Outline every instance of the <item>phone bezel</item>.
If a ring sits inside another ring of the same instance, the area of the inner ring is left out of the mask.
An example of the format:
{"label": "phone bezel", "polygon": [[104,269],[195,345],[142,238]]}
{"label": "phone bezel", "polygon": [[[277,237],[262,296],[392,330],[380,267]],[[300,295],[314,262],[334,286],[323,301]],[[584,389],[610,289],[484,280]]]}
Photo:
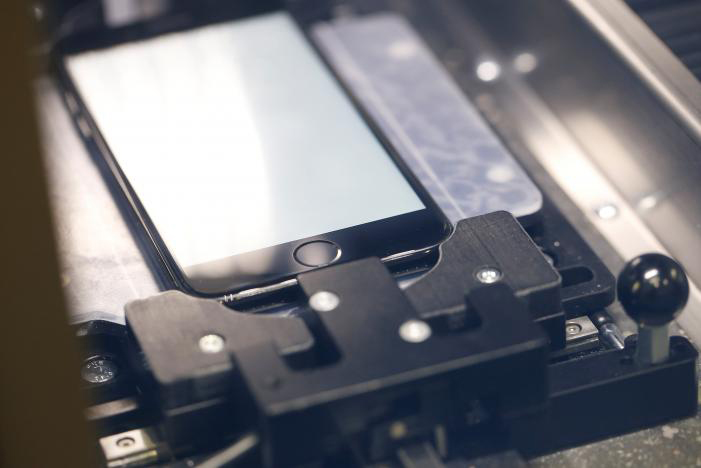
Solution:
{"label": "phone bezel", "polygon": [[[344,262],[372,256],[383,258],[409,251],[419,251],[436,246],[448,237],[452,230],[452,225],[376,125],[309,37],[306,30],[291,14],[311,48],[327,69],[339,83],[359,114],[423,203],[424,209],[376,221],[293,241],[184,268],[175,261],[105,140],[65,66],[65,59],[72,47],[58,48],[53,61],[61,83],[70,99],[74,100],[77,108],[74,117],[83,120],[90,130],[88,135],[82,135],[92,153],[97,153],[99,161],[113,178],[128,207],[129,214],[140,228],[138,235],[147,245],[149,257],[164,268],[160,273],[166,287],[175,287],[191,294],[208,297],[213,297],[287,280],[300,273],[320,268],[305,266],[295,261],[293,255],[296,248],[306,243],[321,240],[332,242],[340,247],[341,255],[337,262]],[[159,35],[128,34],[121,41],[107,40],[102,35],[94,47],[81,50],[94,50],[129,41],[145,39]],[[228,22],[274,11],[274,10],[225,18],[216,23]],[[215,22],[206,22],[175,29],[175,31],[191,29]],[[262,272],[261,265],[269,265]]]}

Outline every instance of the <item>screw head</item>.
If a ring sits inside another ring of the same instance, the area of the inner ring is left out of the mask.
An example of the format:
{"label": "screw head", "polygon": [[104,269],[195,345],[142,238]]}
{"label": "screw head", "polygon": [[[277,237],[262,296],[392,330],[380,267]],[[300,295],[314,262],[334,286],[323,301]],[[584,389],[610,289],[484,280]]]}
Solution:
{"label": "screw head", "polygon": [[582,326],[576,323],[568,323],[567,322],[565,331],[567,336],[575,336],[579,334],[582,330]]}
{"label": "screw head", "polygon": [[502,277],[501,271],[494,267],[484,267],[477,271],[475,275],[478,281],[485,284],[491,284],[499,281]]}
{"label": "screw head", "polygon": [[309,299],[309,306],[314,310],[318,312],[328,312],[333,310],[337,308],[340,303],[340,298],[335,294],[331,292],[327,291],[318,291],[312,295]]}
{"label": "screw head", "polygon": [[200,350],[205,353],[209,354],[213,354],[223,351],[225,339],[221,336],[216,334],[209,334],[200,338],[199,343]]}
{"label": "screw head", "polygon": [[86,382],[94,384],[100,384],[112,381],[117,375],[119,371],[119,367],[114,360],[107,356],[94,356],[85,362],[81,370],[81,376]]}
{"label": "screw head", "polygon": [[430,326],[425,321],[413,319],[405,322],[399,327],[399,336],[405,341],[412,343],[419,343],[428,339],[432,333]]}

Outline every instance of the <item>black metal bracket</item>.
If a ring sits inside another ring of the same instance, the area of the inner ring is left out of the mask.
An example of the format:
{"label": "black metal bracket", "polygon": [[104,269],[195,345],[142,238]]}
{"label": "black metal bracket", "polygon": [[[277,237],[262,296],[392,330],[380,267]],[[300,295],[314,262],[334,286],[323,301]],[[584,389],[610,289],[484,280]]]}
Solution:
{"label": "black metal bracket", "polygon": [[[564,346],[564,324],[559,275],[514,218],[503,211],[460,221],[453,236],[441,246],[439,264],[404,291],[377,258],[333,266],[300,275],[297,280],[308,298],[330,293],[336,300],[296,317],[238,313],[216,302],[171,292],[127,305],[127,324],[147,364],[143,387],[160,410],[159,422],[169,445],[176,454],[208,446],[240,432],[254,430],[260,435],[263,465],[274,466],[310,463],[349,449],[364,462],[391,458],[411,441],[440,439],[441,455],[456,451],[476,456],[494,446],[484,441],[495,434],[528,456],[694,413],[696,351],[681,337],[674,342],[672,359],[663,365],[642,368],[630,362],[632,345],[621,351],[604,351],[579,359],[548,365],[548,350]],[[659,377],[674,379],[676,384],[664,383],[672,407],[648,409],[644,400],[626,395],[637,388],[654,389]],[[584,425],[570,418],[566,406],[574,402],[582,407]],[[202,340],[212,340],[214,335],[222,347],[202,347]]]}

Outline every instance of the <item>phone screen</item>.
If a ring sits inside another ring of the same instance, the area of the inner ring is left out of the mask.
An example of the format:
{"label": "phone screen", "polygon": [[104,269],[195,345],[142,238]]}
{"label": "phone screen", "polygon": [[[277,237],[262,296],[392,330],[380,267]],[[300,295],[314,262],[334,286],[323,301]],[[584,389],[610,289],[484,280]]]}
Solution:
{"label": "phone screen", "polygon": [[279,12],[73,55],[65,60],[69,74],[104,139],[174,259],[183,268],[424,209],[424,204],[288,14]]}

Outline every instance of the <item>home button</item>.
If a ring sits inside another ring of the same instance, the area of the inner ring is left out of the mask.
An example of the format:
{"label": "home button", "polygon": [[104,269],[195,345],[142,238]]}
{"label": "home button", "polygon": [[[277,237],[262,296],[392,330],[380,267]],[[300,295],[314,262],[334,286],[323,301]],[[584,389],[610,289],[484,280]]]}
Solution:
{"label": "home button", "polygon": [[294,257],[297,262],[305,266],[312,267],[317,267],[327,265],[332,263],[339,259],[341,255],[341,249],[333,243],[328,241],[312,241],[299,246],[294,252]]}

